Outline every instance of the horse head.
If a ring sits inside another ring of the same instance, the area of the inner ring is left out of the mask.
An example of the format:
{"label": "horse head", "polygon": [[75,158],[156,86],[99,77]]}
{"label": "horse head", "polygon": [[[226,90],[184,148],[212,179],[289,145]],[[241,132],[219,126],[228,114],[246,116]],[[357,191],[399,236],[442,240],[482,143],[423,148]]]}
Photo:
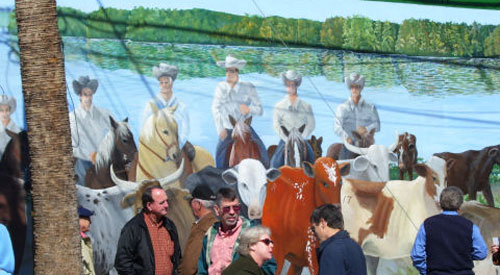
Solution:
{"label": "horse head", "polygon": [[147,119],[140,135],[140,143],[151,152],[150,153],[161,159],[163,162],[172,161],[179,163],[181,156],[178,141],[178,129],[177,124],[174,118],[174,113],[177,107],[178,106],[169,107],[159,110],[154,103],[150,103],[152,114]]}
{"label": "horse head", "polygon": [[299,167],[303,161],[307,159],[307,149],[305,141],[302,136],[302,134],[305,128],[305,124],[298,129],[294,127],[289,131],[285,126],[281,126],[282,131],[287,138],[285,143],[284,158],[284,164],[293,167]]}
{"label": "horse head", "polygon": [[256,142],[251,139],[251,131],[250,124],[251,126],[252,117],[242,120],[237,121],[229,114],[229,119],[233,127],[233,130],[231,136],[232,140],[232,144],[229,149],[227,153],[228,166],[231,167],[237,165],[241,160],[249,158],[259,160],[260,156],[260,152],[259,147]]}
{"label": "horse head", "polygon": [[126,166],[131,163],[134,157],[137,152],[137,148],[134,141],[133,136],[128,124],[128,118],[126,118],[120,122],[115,121],[110,115],[110,120],[111,128],[99,146],[96,159],[96,171],[101,167],[107,168],[113,162],[115,169],[125,169]]}

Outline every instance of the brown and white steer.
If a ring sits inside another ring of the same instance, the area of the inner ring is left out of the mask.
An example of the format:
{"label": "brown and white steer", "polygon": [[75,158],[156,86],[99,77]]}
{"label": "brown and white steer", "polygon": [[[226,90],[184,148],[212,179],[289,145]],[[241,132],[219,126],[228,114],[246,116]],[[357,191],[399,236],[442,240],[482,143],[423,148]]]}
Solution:
{"label": "brown and white steer", "polygon": [[439,213],[438,203],[440,193],[445,186],[446,170],[446,161],[433,155],[426,164],[415,164],[415,170],[420,176],[412,181],[395,180],[386,182],[371,182],[344,178],[341,190],[341,203],[345,226],[351,237],[361,245],[365,255],[373,257],[366,263],[370,273],[375,274],[378,263],[378,258],[391,259],[398,259],[408,257],[420,225],[426,218]]}
{"label": "brown and white steer", "polygon": [[400,174],[400,180],[404,180],[404,175],[407,171],[410,180],[413,180],[413,167],[417,162],[418,152],[416,148],[416,139],[415,135],[405,132],[399,136],[398,144],[394,152],[398,157],[398,166]]}

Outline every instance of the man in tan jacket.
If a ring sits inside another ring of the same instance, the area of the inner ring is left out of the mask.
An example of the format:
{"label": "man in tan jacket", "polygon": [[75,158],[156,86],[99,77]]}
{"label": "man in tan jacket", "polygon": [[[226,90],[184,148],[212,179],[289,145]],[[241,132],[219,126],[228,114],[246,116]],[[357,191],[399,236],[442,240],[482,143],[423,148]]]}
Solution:
{"label": "man in tan jacket", "polygon": [[186,246],[183,251],[183,256],[179,268],[179,275],[190,275],[197,274],[198,266],[198,260],[200,256],[203,244],[203,238],[208,229],[218,220],[213,211],[212,211],[216,197],[208,184],[201,184],[194,189],[191,195],[186,198],[190,200],[191,209],[196,220],[192,227]]}

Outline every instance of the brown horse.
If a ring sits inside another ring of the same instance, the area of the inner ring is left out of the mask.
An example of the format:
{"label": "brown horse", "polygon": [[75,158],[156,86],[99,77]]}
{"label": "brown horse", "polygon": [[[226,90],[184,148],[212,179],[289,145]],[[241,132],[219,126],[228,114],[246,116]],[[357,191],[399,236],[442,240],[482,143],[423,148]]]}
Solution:
{"label": "brown horse", "polygon": [[[12,240],[14,251],[16,267],[16,273],[21,263],[26,239],[26,219],[25,208],[26,210],[25,199],[26,195],[23,186],[25,175],[24,171],[28,168],[30,161],[28,145],[28,138],[25,130],[17,134],[6,129],[6,133],[12,138],[7,145],[0,162],[0,223],[4,224],[8,229]],[[29,189],[29,186],[24,187]]]}
{"label": "brown horse", "polygon": [[[353,136],[355,137],[355,141],[354,146],[362,148],[367,148],[374,144],[375,140],[374,139],[375,129],[373,129],[369,132],[365,130],[361,132],[358,128],[358,131],[352,131]],[[343,143],[335,143],[330,145],[327,152],[326,156],[330,157],[339,161],[340,157],[340,153],[343,147]],[[349,155],[344,159],[355,159],[358,155],[349,151]]]}
{"label": "brown horse", "polygon": [[133,136],[128,125],[128,118],[127,118],[121,122],[116,122],[111,116],[110,118],[111,128],[103,140],[99,145],[95,164],[87,170],[85,181],[85,186],[94,189],[101,189],[113,186],[114,184],[111,178],[110,171],[110,167],[112,163],[116,175],[121,179],[128,180],[128,171],[131,163],[134,159],[137,152],[137,148],[134,141]]}
{"label": "brown horse", "polygon": [[322,155],[322,148],[321,146],[323,139],[322,137],[316,138],[315,134],[310,137],[312,138],[306,141],[311,145],[311,146],[314,153],[314,158],[315,160],[321,157]]}
{"label": "brown horse", "polygon": [[250,128],[252,117],[247,118],[243,121],[237,121],[231,116],[228,117],[233,127],[232,136],[231,134],[232,141],[229,145],[226,156],[228,167],[232,167],[238,164],[242,159],[250,158],[260,160],[260,151],[259,147],[257,143],[251,139],[251,132]]}

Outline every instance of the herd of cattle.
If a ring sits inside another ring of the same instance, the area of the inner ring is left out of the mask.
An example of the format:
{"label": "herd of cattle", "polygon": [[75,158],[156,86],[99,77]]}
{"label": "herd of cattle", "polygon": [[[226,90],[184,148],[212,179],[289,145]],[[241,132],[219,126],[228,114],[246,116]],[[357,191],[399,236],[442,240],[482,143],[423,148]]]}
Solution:
{"label": "herd of cattle", "polygon": [[[439,213],[438,203],[440,191],[448,185],[457,185],[474,200],[478,191],[482,191],[490,207],[473,202],[466,202],[460,212],[479,226],[486,242],[490,245],[493,236],[500,236],[500,209],[493,207],[493,198],[488,179],[494,164],[500,165],[500,145],[487,147],[479,151],[470,150],[459,154],[447,153],[435,154],[425,163],[417,163],[416,137],[406,133],[396,136],[396,141],[389,146],[377,144],[365,144],[361,147],[344,142],[343,146],[353,153],[353,159],[337,160],[328,156],[317,158],[314,163],[302,162],[299,167],[266,168],[258,160],[246,159],[226,170],[214,168],[210,163],[192,170],[192,174],[186,176],[186,165],[190,160],[184,155],[177,161],[176,169],[165,176],[156,176],[152,179],[135,182],[124,176],[120,176],[110,163],[109,174],[113,182],[112,186],[94,189],[77,185],[78,204],[95,211],[90,229],[93,240],[95,268],[98,274],[113,274],[114,257],[121,228],[138,211],[142,191],[149,185],[159,185],[166,189],[171,205],[168,216],[177,224],[182,248],[186,242],[194,219],[189,204],[183,197],[201,182],[210,184],[215,192],[220,186],[227,185],[235,188],[244,206],[242,214],[251,219],[260,219],[263,224],[271,228],[275,243],[274,256],[277,260],[280,273],[286,261],[290,263],[289,274],[298,273],[306,266],[312,275],[317,272],[315,249],[316,244],[309,229],[309,216],[314,208],[325,203],[341,203],[347,232],[362,246],[366,256],[370,274],[396,273],[409,267],[409,254],[419,226],[425,218]],[[478,274],[495,274],[490,258],[476,264]],[[396,161],[400,170],[400,180],[389,180],[389,165]],[[127,121],[114,123],[116,127],[128,127]],[[404,172],[408,172],[410,180],[403,180]],[[418,178],[412,179],[413,170],[418,174]],[[128,132],[122,130],[122,140]],[[121,135],[110,131],[111,135]]]}

